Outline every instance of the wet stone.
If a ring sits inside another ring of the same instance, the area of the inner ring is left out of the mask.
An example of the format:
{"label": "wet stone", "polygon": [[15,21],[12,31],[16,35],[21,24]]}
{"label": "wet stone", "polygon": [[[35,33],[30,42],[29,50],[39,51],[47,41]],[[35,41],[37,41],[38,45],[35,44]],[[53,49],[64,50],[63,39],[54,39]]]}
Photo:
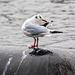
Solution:
{"label": "wet stone", "polygon": [[[25,52],[24,49],[26,48],[21,49],[23,48],[15,47],[11,47],[7,48],[9,47],[3,47],[5,48],[0,48],[0,62],[1,60],[0,65],[0,75],[75,75],[75,57],[72,53],[68,54],[69,52],[65,50],[65,51],[63,50],[61,51],[57,50],[57,54],[54,49],[54,51],[50,49],[47,50],[42,48],[34,48],[34,50],[30,53],[26,55],[23,53]],[[65,53],[65,59],[64,57],[63,53],[64,55]],[[62,54],[61,56],[59,55]]]}
{"label": "wet stone", "polygon": [[48,50],[46,50],[39,48],[34,48],[32,52],[28,53],[31,55],[35,55],[40,56],[49,54],[53,54],[54,53]]}
{"label": "wet stone", "polygon": [[23,74],[22,75],[26,74],[24,75],[74,75],[75,73],[75,68],[71,65],[74,64],[69,62],[71,61],[65,61],[65,59],[59,56],[59,54],[54,53],[56,52],[51,52],[51,51],[39,48],[34,48],[32,52],[30,53],[29,54],[22,63],[17,74],[19,75]]}

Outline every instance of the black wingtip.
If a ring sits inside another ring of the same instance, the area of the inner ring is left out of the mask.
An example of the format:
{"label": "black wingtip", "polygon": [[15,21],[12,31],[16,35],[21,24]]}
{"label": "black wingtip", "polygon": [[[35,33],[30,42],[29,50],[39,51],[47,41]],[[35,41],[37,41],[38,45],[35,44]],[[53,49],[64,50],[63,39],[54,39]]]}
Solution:
{"label": "black wingtip", "polygon": [[55,33],[64,33],[61,31],[50,31],[50,33],[54,34]]}

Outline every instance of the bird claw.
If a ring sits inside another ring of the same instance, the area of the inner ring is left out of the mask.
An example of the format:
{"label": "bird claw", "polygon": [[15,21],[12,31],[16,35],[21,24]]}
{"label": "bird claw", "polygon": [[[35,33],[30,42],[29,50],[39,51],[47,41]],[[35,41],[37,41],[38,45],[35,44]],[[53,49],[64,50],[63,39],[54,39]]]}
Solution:
{"label": "bird claw", "polygon": [[35,47],[36,46],[33,46],[29,47],[29,49],[31,49]]}
{"label": "bird claw", "polygon": [[28,48],[31,49],[39,46],[37,45],[33,46],[35,45],[32,46]]}

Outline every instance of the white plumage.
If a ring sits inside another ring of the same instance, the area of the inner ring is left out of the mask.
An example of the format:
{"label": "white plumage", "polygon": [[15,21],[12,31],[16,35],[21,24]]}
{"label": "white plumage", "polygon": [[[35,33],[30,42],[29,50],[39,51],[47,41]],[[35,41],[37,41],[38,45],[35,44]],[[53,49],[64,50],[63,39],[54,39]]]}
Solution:
{"label": "white plumage", "polygon": [[[34,45],[31,47],[30,48],[38,47],[38,37],[42,37],[48,34],[50,34],[50,31],[47,27],[41,26],[47,22],[48,21],[44,20],[44,18],[40,15],[36,15],[26,20],[22,26],[22,31],[23,29],[24,34],[30,37],[33,37],[35,41],[34,40]],[[37,45],[35,45],[36,43],[36,37],[37,39]]]}

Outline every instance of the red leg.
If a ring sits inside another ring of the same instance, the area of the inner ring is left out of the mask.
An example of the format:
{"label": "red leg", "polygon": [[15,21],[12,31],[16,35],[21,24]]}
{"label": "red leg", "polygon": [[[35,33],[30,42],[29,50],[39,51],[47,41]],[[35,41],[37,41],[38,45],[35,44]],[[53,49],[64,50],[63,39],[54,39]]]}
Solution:
{"label": "red leg", "polygon": [[39,38],[37,36],[37,43],[36,47],[38,48],[38,44]]}
{"label": "red leg", "polygon": [[36,38],[34,36],[34,48],[36,43]]}
{"label": "red leg", "polygon": [[35,47],[36,42],[36,38],[34,36],[34,45],[28,48],[30,49]]}

